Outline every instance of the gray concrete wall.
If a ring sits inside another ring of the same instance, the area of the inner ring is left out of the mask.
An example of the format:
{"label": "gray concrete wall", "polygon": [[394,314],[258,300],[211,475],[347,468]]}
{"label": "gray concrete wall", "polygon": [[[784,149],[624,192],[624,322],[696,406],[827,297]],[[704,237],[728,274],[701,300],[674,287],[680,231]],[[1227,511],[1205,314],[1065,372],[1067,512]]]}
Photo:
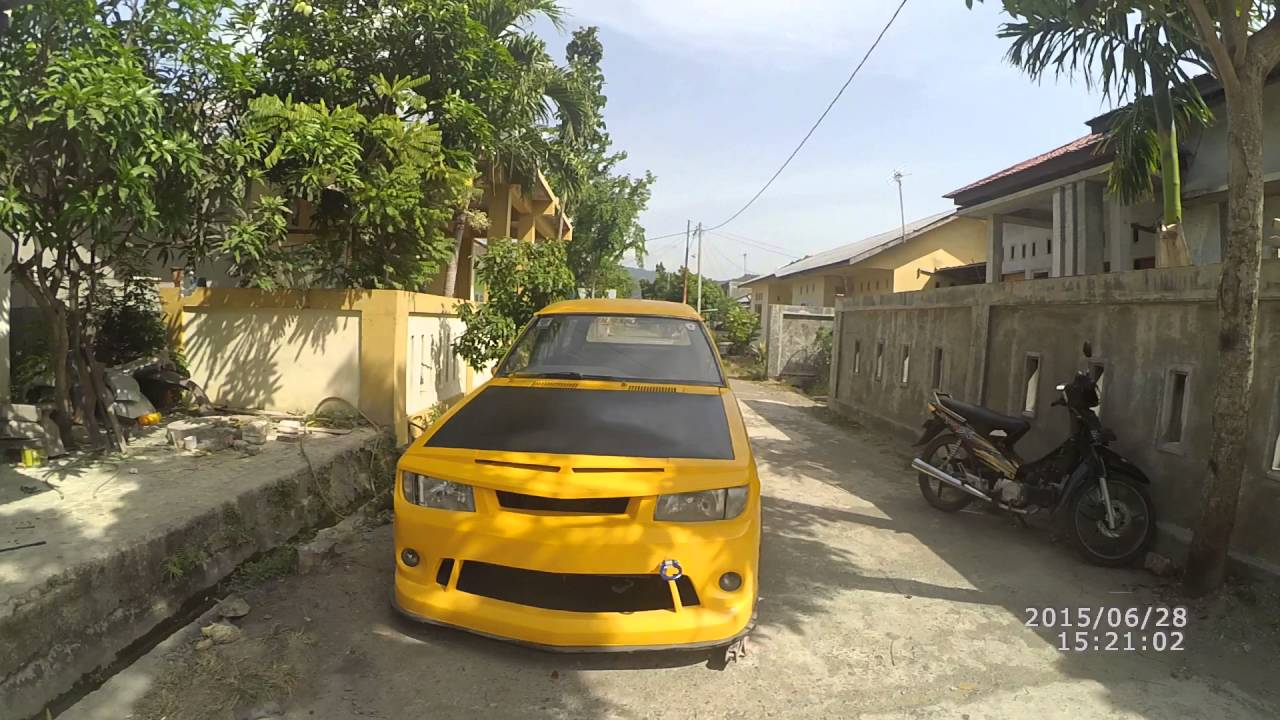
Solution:
{"label": "gray concrete wall", "polygon": [[815,374],[817,363],[813,352],[816,347],[816,338],[820,329],[833,327],[835,308],[817,308],[794,305],[772,305],[768,307],[769,315],[766,333],[767,373],[770,378],[789,376],[810,377]]}
{"label": "gray concrete wall", "polygon": [[[1041,280],[1015,284],[968,286],[843,300],[838,307],[838,349],[832,377],[832,405],[837,411],[913,432],[924,419],[925,406],[936,377],[932,369],[938,349],[942,354],[941,390],[1011,415],[1027,414],[1035,427],[1018,446],[1023,457],[1033,458],[1060,443],[1068,429],[1065,410],[1050,407],[1057,385],[1088,366],[1079,349],[1086,339],[1094,345],[1094,362],[1104,365],[1101,419],[1120,434],[1116,449],[1139,464],[1153,479],[1153,492],[1166,539],[1185,540],[1197,515],[1208,452],[1213,388],[1218,356],[1216,295],[1219,265]],[[1280,470],[1275,470],[1277,437],[1280,433],[1280,261],[1266,261],[1264,267],[1250,437],[1240,518],[1232,544],[1236,554],[1271,571],[1280,570],[1280,538],[1273,529],[1280,498]],[[1166,442],[1171,372],[1187,373],[1187,396],[1181,443]],[[1040,376],[1033,411],[1026,413],[1027,356],[1039,358]],[[902,382],[900,367],[904,345],[910,348],[911,364],[907,382]],[[877,347],[884,345],[884,368],[879,378],[875,372]]]}

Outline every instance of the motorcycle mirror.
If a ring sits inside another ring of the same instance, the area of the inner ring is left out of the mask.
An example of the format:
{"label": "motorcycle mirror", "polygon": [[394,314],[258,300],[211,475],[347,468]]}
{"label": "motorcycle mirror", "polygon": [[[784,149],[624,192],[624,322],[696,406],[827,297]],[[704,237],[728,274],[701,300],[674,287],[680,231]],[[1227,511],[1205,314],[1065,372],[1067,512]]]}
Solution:
{"label": "motorcycle mirror", "polygon": [[1083,345],[1083,353],[1086,358],[1092,358],[1093,354],[1091,342],[1086,341]]}

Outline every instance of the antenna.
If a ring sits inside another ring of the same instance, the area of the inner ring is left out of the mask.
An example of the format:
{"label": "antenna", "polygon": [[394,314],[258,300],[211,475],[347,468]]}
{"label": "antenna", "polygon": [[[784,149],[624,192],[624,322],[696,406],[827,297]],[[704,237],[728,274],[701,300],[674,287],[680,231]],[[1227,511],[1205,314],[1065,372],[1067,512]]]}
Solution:
{"label": "antenna", "polygon": [[902,179],[908,176],[899,170],[895,170],[892,177],[893,181],[897,183],[900,205],[900,216],[902,236],[902,240],[905,241],[906,237],[905,218],[905,214],[903,196],[903,186]]}

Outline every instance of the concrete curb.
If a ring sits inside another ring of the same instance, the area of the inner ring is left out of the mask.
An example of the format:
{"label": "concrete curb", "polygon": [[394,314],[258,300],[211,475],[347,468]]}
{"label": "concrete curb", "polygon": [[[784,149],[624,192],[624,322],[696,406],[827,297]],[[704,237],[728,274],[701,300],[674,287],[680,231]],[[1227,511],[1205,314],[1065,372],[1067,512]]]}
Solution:
{"label": "concrete curb", "polygon": [[[0,615],[0,703],[6,717],[24,718],[37,715],[53,700],[73,689],[84,676],[108,667],[123,650],[172,616],[187,602],[213,586],[251,556],[278,547],[302,531],[358,505],[389,484],[395,456],[392,440],[371,430],[360,430],[345,436],[301,442],[298,452],[304,462],[270,466],[248,489],[188,516],[184,521],[156,529],[142,540],[69,567]],[[177,579],[165,575],[166,561],[184,552],[203,558]]]}

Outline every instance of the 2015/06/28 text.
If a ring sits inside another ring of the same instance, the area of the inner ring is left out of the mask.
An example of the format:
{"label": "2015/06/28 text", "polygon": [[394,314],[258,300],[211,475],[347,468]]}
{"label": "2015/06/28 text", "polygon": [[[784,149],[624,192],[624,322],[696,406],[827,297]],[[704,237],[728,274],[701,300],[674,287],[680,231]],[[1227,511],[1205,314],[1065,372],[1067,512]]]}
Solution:
{"label": "2015/06/28 text", "polygon": [[1063,652],[1103,651],[1153,651],[1160,652],[1184,650],[1188,613],[1185,607],[1150,606],[1123,608],[1119,607],[1025,608],[1027,627],[1058,630],[1056,647]]}

